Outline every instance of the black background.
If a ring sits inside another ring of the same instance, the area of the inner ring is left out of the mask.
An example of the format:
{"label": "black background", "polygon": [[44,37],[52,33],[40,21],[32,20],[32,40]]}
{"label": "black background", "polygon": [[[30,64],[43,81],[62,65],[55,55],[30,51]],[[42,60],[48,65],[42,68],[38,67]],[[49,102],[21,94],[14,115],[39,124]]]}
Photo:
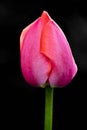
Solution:
{"label": "black background", "polygon": [[86,108],[87,97],[86,92],[87,94],[86,88],[87,82],[86,84],[87,78],[87,9],[86,2],[83,0],[82,1],[78,0],[54,1],[56,0],[50,1],[38,1],[30,0],[29,2],[23,1],[14,1],[10,0],[6,1],[2,0],[4,1],[0,1],[0,119],[1,127],[9,129],[19,129],[23,128],[25,130],[33,130],[38,129],[43,130],[44,123],[44,107],[45,89],[39,88],[34,88],[28,85],[24,79],[21,72],[20,65],[20,47],[19,42],[20,34],[23,28],[32,22],[40,16],[43,10],[46,10],[50,15],[63,30],[69,42],[75,59],[78,67],[78,71],[75,77],[69,85],[62,89],[56,88],[54,90],[54,102],[53,125],[53,130],[61,130],[70,129],[68,130],[76,129],[80,129],[78,128],[84,129],[86,126],[86,119],[87,115],[86,112],[87,106]]}

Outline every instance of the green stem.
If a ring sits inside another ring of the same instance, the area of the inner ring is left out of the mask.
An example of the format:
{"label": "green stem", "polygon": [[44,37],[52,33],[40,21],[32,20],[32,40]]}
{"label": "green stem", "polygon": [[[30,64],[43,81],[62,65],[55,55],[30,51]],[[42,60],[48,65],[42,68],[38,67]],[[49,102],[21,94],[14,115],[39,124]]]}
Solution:
{"label": "green stem", "polygon": [[46,86],[45,91],[45,119],[44,126],[44,130],[52,130],[52,125],[53,121],[52,123],[53,111],[53,88]]}

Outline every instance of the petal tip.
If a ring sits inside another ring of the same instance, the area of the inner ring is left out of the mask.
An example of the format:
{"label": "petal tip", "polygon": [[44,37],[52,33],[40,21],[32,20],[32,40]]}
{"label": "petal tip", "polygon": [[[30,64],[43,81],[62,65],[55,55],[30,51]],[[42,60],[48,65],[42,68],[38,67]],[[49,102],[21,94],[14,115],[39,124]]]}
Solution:
{"label": "petal tip", "polygon": [[48,12],[44,10],[41,15],[41,19],[42,18],[48,21],[52,19],[51,18],[48,13]]}

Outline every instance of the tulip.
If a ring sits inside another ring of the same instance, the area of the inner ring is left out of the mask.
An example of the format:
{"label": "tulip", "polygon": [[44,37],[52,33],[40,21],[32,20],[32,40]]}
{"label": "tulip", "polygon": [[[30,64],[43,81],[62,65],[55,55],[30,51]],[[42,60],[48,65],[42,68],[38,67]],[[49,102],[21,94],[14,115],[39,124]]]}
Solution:
{"label": "tulip", "polygon": [[47,83],[49,83],[51,87],[63,87],[70,83],[76,74],[77,70],[77,66],[74,59],[72,52],[66,37],[61,28],[56,23],[49,15],[46,11],[43,11],[42,15],[32,23],[29,25],[24,29],[23,30],[20,37],[20,49],[21,69],[24,77],[27,82],[32,86],[42,86]]}

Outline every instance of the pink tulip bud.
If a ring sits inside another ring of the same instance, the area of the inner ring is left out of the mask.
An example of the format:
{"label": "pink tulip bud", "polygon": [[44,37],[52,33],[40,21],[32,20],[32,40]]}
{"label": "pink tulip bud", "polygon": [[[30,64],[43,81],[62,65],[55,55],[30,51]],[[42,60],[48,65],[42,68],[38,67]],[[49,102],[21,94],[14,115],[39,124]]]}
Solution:
{"label": "pink tulip bud", "polygon": [[24,29],[23,30],[20,37],[20,47],[21,63],[21,67],[23,75],[25,79],[30,85],[35,86],[41,86],[45,84],[47,82],[49,82],[50,86],[53,87],[63,87],[70,83],[70,82],[73,78],[75,75],[77,71],[77,66],[74,59],[68,42],[62,30],[48,14],[46,11],[43,11],[42,15],[36,20]]}

